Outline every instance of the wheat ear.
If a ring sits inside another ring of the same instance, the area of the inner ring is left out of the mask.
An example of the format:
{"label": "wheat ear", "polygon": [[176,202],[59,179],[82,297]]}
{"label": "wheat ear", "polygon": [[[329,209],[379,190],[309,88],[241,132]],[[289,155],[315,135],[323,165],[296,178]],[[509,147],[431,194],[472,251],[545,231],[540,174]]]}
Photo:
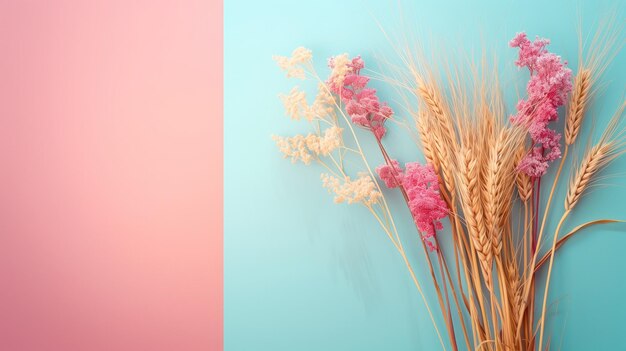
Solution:
{"label": "wheat ear", "polygon": [[433,117],[433,123],[429,124],[431,133],[430,137],[432,149],[437,155],[442,176],[446,188],[451,195],[455,190],[455,184],[453,174],[454,159],[456,151],[456,138],[449,112],[442,95],[438,89],[431,85],[425,83],[421,80],[417,81],[417,92],[430,111],[429,117]]}
{"label": "wheat ear", "polygon": [[[516,172],[516,183],[521,202],[526,202],[532,197],[533,186],[531,177],[526,174],[522,172]],[[516,166],[520,161],[527,153],[526,149],[522,144],[518,149],[516,156]]]}
{"label": "wheat ear", "polygon": [[593,176],[601,169],[617,157],[625,152],[626,142],[626,128],[619,129],[624,110],[626,107],[626,102],[624,102],[613,117],[597,144],[590,149],[583,158],[579,168],[571,180],[565,201],[565,207],[566,211],[570,211],[579,201],[585,190],[590,186]]}
{"label": "wheat ear", "polygon": [[569,105],[565,123],[565,140],[567,145],[572,145],[578,136],[590,97],[590,91],[592,84],[592,71],[588,68],[581,68],[581,69],[575,79],[574,86]]}
{"label": "wheat ear", "polygon": [[427,162],[431,164],[437,173],[441,172],[440,171],[440,163],[436,153],[434,151],[434,147],[431,133],[432,133],[431,129],[429,125],[429,118],[426,111],[420,109],[420,110],[415,117],[415,121],[417,129],[419,134],[424,156]]}
{"label": "wheat ear", "polygon": [[565,209],[569,211],[578,203],[582,195],[590,184],[593,176],[605,165],[610,161],[611,150],[613,149],[611,142],[607,144],[597,144],[584,157],[580,167],[570,182],[569,187],[565,201]]}
{"label": "wheat ear", "polygon": [[488,159],[487,172],[485,182],[485,190],[487,195],[485,200],[485,217],[490,233],[493,249],[494,256],[500,255],[502,248],[502,233],[508,221],[510,215],[512,204],[513,187],[515,183],[515,178],[514,165],[515,155],[507,151],[512,147],[518,147],[512,143],[516,141],[515,134],[511,130],[505,129],[501,129],[498,133]]}
{"label": "wheat ear", "polygon": [[477,254],[485,279],[490,281],[491,269],[493,260],[491,244],[483,218],[483,210],[481,201],[480,176],[480,168],[475,154],[469,146],[463,146],[459,155],[459,161],[457,174],[459,179],[459,190],[464,216],[472,242]]}
{"label": "wheat ear", "polygon": [[433,115],[436,120],[443,130],[445,135],[452,141],[453,131],[454,129],[447,105],[444,101],[443,95],[441,93],[434,85],[425,83],[423,80],[419,80],[417,86],[417,92]]}

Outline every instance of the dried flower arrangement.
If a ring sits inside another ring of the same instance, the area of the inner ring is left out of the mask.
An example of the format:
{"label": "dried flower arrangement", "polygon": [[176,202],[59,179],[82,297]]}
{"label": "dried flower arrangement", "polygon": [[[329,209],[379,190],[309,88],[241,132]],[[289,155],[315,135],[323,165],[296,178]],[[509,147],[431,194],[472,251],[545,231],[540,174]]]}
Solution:
{"label": "dried flower arrangement", "polygon": [[[573,168],[564,202],[564,211],[550,241],[545,230],[557,184],[571,147],[577,141],[589,104],[595,93],[598,79],[622,44],[619,29],[597,34],[584,57],[581,43],[579,63],[575,77],[561,57],[547,50],[548,39],[529,40],[524,32],[517,35],[508,44],[520,51],[516,65],[530,71],[525,97],[518,102],[515,114],[507,119],[495,71],[473,72],[469,80],[452,73],[445,90],[421,57],[409,50],[398,52],[406,66],[403,79],[386,79],[415,99],[415,103],[404,100],[418,134],[426,165],[411,161],[403,166],[388,154],[383,141],[387,133],[386,122],[394,119],[394,112],[389,105],[381,101],[364,72],[365,63],[361,57],[350,58],[346,53],[328,60],[330,75],[323,80],[314,69],[311,50],[296,48],[290,57],[273,57],[290,78],[315,80],[319,92],[310,105],[303,91],[296,88],[281,98],[288,116],[295,120],[305,120],[311,124],[312,133],[290,137],[273,137],[283,155],[295,162],[320,164],[325,170],[321,176],[323,187],[333,194],[336,203],[361,204],[371,213],[402,258],[423,301],[443,349],[458,350],[461,343],[469,350],[545,350],[550,348],[549,338],[544,335],[548,294],[555,253],[573,235],[585,227],[621,221],[604,219],[584,223],[563,235],[562,225],[596,178],[598,172],[626,150],[626,127],[621,123],[626,103],[622,103],[599,139]],[[382,185],[387,188],[399,190],[410,212],[420,239],[445,326],[445,335],[438,327],[431,308],[407,255]],[[367,129],[385,162],[374,169],[370,166],[355,128]],[[551,163],[560,160],[543,212],[540,207],[542,194],[541,181]],[[445,254],[437,239],[446,216],[450,223],[453,246]],[[561,147],[561,135],[554,128],[560,106],[566,106],[564,133],[565,145]],[[547,281],[543,292],[535,292],[536,271],[547,269]],[[535,316],[536,293],[541,300],[541,315]],[[356,172],[345,165],[347,159],[358,162]]]}

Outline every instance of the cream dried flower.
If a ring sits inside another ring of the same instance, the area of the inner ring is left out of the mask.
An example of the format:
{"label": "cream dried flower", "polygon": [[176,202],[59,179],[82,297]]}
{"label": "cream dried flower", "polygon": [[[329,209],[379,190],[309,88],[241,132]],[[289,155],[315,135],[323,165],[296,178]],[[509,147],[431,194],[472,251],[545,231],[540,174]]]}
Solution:
{"label": "cream dried flower", "polygon": [[350,177],[345,177],[343,184],[337,177],[326,174],[322,174],[321,177],[324,187],[335,194],[334,203],[340,203],[347,202],[348,204],[361,203],[368,207],[378,203],[378,202],[382,196],[370,176],[366,173],[359,173],[357,180],[351,180]]}
{"label": "cream dried flower", "polygon": [[325,129],[323,136],[321,136],[314,134],[308,134],[305,139],[306,146],[308,150],[317,155],[327,156],[342,145],[342,134],[343,129],[335,126]]}
{"label": "cream dried flower", "polygon": [[294,87],[288,95],[279,95],[282,101],[285,109],[286,114],[292,119],[299,120],[303,117],[308,120],[312,120],[312,115],[309,107],[306,100],[306,94],[297,87]]}
{"label": "cream dried flower", "polygon": [[320,139],[321,139],[318,135],[312,134],[308,134],[305,139],[306,145],[306,147],[314,153],[319,155],[320,153]]}
{"label": "cream dried flower", "polygon": [[325,119],[323,118],[330,115],[334,112],[335,104],[335,100],[327,89],[321,84],[318,89],[318,92],[312,105],[308,105],[305,92],[304,92],[297,87],[295,87],[286,95],[282,94],[279,96],[283,103],[287,115],[294,120],[299,120],[303,118],[309,121],[311,121],[316,118]]}
{"label": "cream dried flower", "polygon": [[291,137],[271,136],[276,143],[279,149],[283,154],[285,158],[290,157],[293,163],[300,161],[308,165],[315,157],[319,157],[320,155],[327,156],[342,145],[342,133],[343,129],[335,126],[325,129],[323,136],[310,133],[306,136],[298,135]]}
{"label": "cream dried flower", "polygon": [[292,163],[299,161],[301,161],[308,166],[313,158],[307,147],[307,138],[301,135],[297,135],[293,137],[288,137],[272,136],[272,138],[276,143],[279,149],[283,154],[285,158],[291,157]]}
{"label": "cream dried flower", "polygon": [[328,65],[332,70],[330,75],[329,82],[331,86],[335,86],[339,87],[343,86],[343,83],[346,76],[353,69],[350,67],[351,61],[347,53],[345,53],[340,55],[332,57],[329,61]]}
{"label": "cream dried flower", "polygon": [[343,129],[335,126],[329,128],[324,131],[324,136],[319,139],[319,151],[318,153],[326,156],[330,154],[334,150],[338,148],[342,145],[342,133]]}
{"label": "cream dried flower", "polygon": [[312,52],[304,47],[297,47],[292,53],[292,57],[278,56],[274,56],[273,58],[277,63],[280,68],[286,72],[288,78],[294,78],[305,79],[305,72],[302,65],[309,62],[312,58]]}
{"label": "cream dried flower", "polygon": [[302,47],[297,47],[292,53],[292,55],[291,60],[296,64],[300,64],[308,62],[312,59],[312,51],[306,48]]}
{"label": "cream dried flower", "polygon": [[330,91],[326,85],[320,83],[318,86],[318,92],[313,103],[311,107],[311,113],[315,116],[322,118],[326,116],[330,115],[335,111],[336,102]]}

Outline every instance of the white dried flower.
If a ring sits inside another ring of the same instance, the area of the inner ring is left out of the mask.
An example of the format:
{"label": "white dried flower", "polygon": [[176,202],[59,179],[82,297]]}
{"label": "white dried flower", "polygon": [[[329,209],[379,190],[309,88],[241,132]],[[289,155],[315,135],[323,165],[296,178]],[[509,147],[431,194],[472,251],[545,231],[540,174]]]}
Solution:
{"label": "white dried flower", "polygon": [[299,120],[303,117],[307,119],[307,120],[311,120],[311,116],[310,109],[308,105],[306,100],[306,96],[304,92],[299,90],[298,87],[294,87],[288,95],[279,95],[282,101],[285,109],[286,114],[292,119]]}
{"label": "white dried flower", "polygon": [[297,47],[292,53],[292,57],[278,56],[274,56],[273,58],[277,63],[279,67],[287,73],[287,77],[294,78],[305,79],[305,72],[302,65],[311,61],[312,57],[311,51],[307,49],[302,47]]}
{"label": "white dried flower", "polygon": [[351,180],[349,176],[345,178],[343,183],[336,177],[326,174],[322,174],[321,177],[324,187],[335,194],[334,202],[337,203],[347,202],[348,204],[361,203],[367,206],[371,206],[378,203],[382,195],[377,189],[376,186],[370,176],[366,173],[359,173],[357,180]]}
{"label": "white dried flower", "polygon": [[302,161],[306,165],[310,164],[313,157],[306,146],[307,142],[305,137],[301,135],[297,135],[293,137],[288,137],[272,136],[272,138],[276,143],[279,148],[280,152],[282,152],[285,158],[291,157],[292,162]]}

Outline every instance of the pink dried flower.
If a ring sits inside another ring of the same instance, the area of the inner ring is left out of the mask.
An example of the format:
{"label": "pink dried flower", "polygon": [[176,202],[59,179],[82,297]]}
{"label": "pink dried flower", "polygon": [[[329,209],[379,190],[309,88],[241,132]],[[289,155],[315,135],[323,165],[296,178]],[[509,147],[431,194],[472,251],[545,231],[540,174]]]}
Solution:
{"label": "pink dried flower", "polygon": [[548,128],[549,123],[557,120],[558,116],[557,108],[565,103],[567,95],[572,90],[571,75],[571,70],[566,67],[567,63],[561,61],[560,57],[547,51],[545,47],[549,44],[549,40],[537,37],[533,43],[528,39],[525,33],[518,33],[510,42],[510,47],[519,47],[519,55],[516,65],[520,67],[527,67],[531,74],[527,87],[527,100],[521,99],[517,105],[518,113],[510,118],[513,123],[526,125],[534,146],[532,151],[519,163],[518,170],[530,176],[540,177],[546,173],[549,162],[553,161],[561,156],[560,143],[561,135]]}
{"label": "pink dried flower", "polygon": [[416,225],[419,230],[426,245],[433,251],[437,249],[435,242],[431,240],[436,234],[436,230],[442,230],[442,225],[440,220],[448,215],[448,209],[446,204],[442,199],[439,192],[439,181],[436,173],[431,165],[422,165],[416,162],[410,163],[406,163],[404,173],[400,168],[397,160],[392,160],[391,165],[387,164],[378,167],[376,171],[388,187],[392,188],[398,186],[396,180],[400,182],[408,198],[408,205]]}
{"label": "pink dried flower", "polygon": [[387,187],[392,188],[398,187],[402,181],[402,171],[399,164],[397,160],[391,160],[392,165],[384,164],[376,168],[376,171],[381,179],[382,179]]}
{"label": "pink dried flower", "polygon": [[527,37],[525,31],[517,34],[509,43],[510,47],[518,47],[520,50],[518,60],[514,63],[519,67],[528,67],[532,71],[534,70],[537,59],[544,54],[549,53],[545,48],[550,42],[548,39],[536,37],[535,41],[531,42]]}
{"label": "pink dried flower", "polygon": [[425,242],[431,243],[428,239],[435,236],[437,230],[442,230],[441,219],[448,215],[448,210],[446,204],[442,199],[439,192],[439,181],[434,169],[431,165],[422,165],[415,162],[406,164],[402,183],[409,198],[409,207],[419,230],[423,232]]}
{"label": "pink dried flower", "polygon": [[329,59],[329,67],[333,70],[327,82],[330,90],[339,96],[345,105],[346,111],[351,118],[352,122],[358,125],[366,128],[372,131],[376,138],[380,139],[387,133],[383,123],[393,114],[393,110],[386,104],[380,102],[376,94],[376,90],[366,87],[370,78],[360,74],[360,70],[364,68],[364,62],[359,55],[351,60],[344,54]]}
{"label": "pink dried flower", "polygon": [[526,174],[531,177],[540,177],[546,173],[548,165],[547,162],[542,162],[543,156],[543,152],[541,147],[534,147],[529,155],[521,159],[518,165],[518,170]]}

